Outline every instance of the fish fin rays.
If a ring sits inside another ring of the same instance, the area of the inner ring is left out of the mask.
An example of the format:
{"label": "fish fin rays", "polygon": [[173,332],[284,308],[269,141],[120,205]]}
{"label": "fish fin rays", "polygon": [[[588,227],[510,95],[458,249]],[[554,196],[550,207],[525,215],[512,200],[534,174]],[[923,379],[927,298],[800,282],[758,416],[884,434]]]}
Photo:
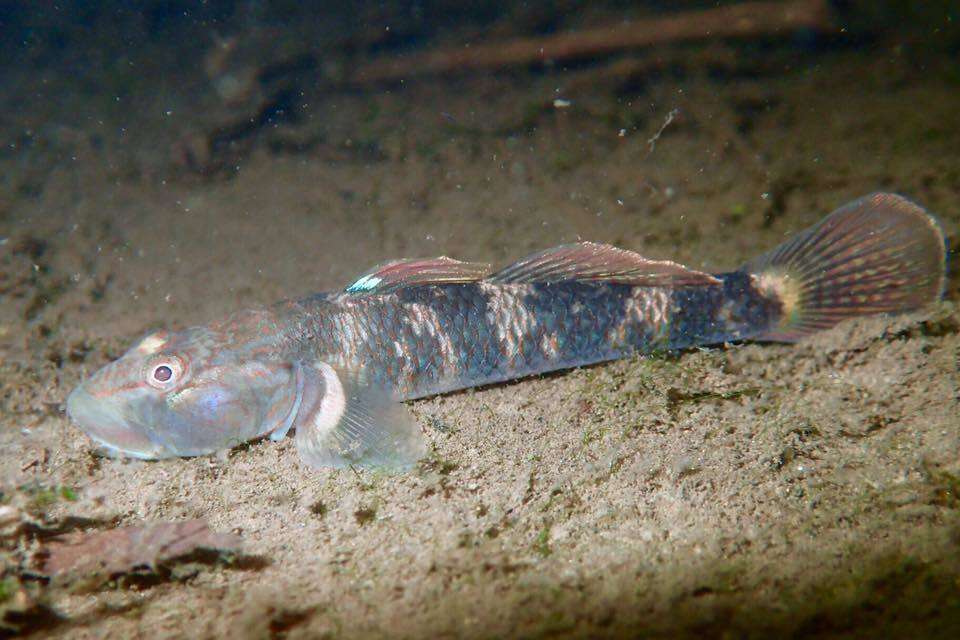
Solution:
{"label": "fish fin rays", "polygon": [[389,392],[369,384],[358,374],[341,370],[321,361],[301,365],[304,382],[303,401],[295,425],[295,441],[301,458],[311,467],[345,467],[353,465],[399,471],[408,469],[427,451],[421,430],[405,407],[400,403],[393,400]]}
{"label": "fish fin rays", "polygon": [[720,284],[720,280],[709,274],[692,270],[672,261],[648,259],[636,253],[609,245],[590,242],[580,242],[558,246],[535,253],[504,268],[489,277],[487,281],[497,284],[550,283],[569,281],[604,282],[637,286],[698,286]]}
{"label": "fish fin rays", "polygon": [[485,281],[494,284],[517,284],[562,282],[567,281],[604,282],[637,286],[699,286],[720,284],[720,280],[709,274],[690,269],[672,261],[648,259],[636,253],[609,245],[590,242],[581,242],[554,247],[528,256],[492,274],[488,264],[463,262],[444,256],[426,259],[405,259],[391,261],[373,268],[344,289],[346,293],[357,295],[390,293],[405,287],[438,284],[457,284]]}
{"label": "fish fin rays", "polygon": [[882,313],[900,313],[922,308],[940,298],[945,288],[947,247],[943,232],[935,218],[918,205],[899,195],[887,193],[875,193],[852,202],[838,209],[814,226],[794,236],[776,248],[746,263],[741,270],[752,275],[756,287],[781,303],[783,310],[780,321],[759,339],[791,342],[817,331],[829,328],[845,319]]}
{"label": "fish fin rays", "polygon": [[345,293],[358,294],[382,294],[389,293],[403,287],[436,284],[445,284],[475,282],[481,280],[489,274],[490,268],[488,264],[464,262],[444,256],[425,259],[404,259],[387,262],[372,269],[345,288]]}

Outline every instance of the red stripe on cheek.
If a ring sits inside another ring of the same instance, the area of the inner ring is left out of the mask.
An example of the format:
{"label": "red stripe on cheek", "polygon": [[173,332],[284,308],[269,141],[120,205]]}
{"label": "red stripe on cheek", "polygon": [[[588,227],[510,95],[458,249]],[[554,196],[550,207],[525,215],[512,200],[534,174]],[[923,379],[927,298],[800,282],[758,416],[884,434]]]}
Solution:
{"label": "red stripe on cheek", "polygon": [[98,398],[104,398],[119,392],[142,388],[145,384],[138,381],[119,386],[95,390],[91,392],[91,396]]}

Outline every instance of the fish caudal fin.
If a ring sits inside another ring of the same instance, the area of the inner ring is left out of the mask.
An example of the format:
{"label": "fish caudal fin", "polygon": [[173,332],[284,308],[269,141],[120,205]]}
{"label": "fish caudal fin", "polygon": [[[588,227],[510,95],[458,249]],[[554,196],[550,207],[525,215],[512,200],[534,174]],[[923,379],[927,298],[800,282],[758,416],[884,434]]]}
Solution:
{"label": "fish caudal fin", "polygon": [[780,322],[759,338],[777,341],[795,341],[814,332],[828,328],[848,318],[884,313],[901,313],[922,308],[940,298],[945,288],[947,247],[943,232],[935,218],[918,205],[896,194],[877,193],[854,201],[835,211],[815,226],[800,233],[771,251],[745,264],[741,269],[752,275],[756,288],[780,302],[783,308]]}

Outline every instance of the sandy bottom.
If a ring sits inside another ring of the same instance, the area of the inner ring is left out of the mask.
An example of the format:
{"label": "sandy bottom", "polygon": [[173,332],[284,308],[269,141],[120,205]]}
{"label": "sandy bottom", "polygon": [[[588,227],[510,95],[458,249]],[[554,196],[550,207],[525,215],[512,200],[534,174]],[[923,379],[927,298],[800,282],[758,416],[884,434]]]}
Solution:
{"label": "sandy bottom", "polygon": [[[951,239],[960,226],[960,93],[954,76],[888,56],[867,57],[841,51],[745,74],[661,73],[641,83],[582,69],[561,74],[427,81],[389,92],[315,95],[304,121],[267,130],[224,171],[202,178],[181,162],[175,130],[192,127],[189,110],[141,122],[115,108],[106,123],[94,117],[96,106],[68,96],[3,116],[4,136],[30,148],[0,155],[0,480],[3,500],[50,524],[85,517],[87,526],[201,518],[244,539],[242,559],[169,572],[161,579],[84,588],[49,585],[29,575],[33,542],[3,541],[4,597],[22,587],[60,616],[45,637],[340,637],[802,636],[960,635],[960,326],[955,277],[944,305],[919,316],[850,322],[798,345],[736,345],[620,362],[412,403],[433,451],[415,472],[398,476],[308,469],[289,441],[253,443],[217,457],[149,462],[103,459],[63,414],[63,400],[74,385],[150,329],[204,323],[233,310],[341,286],[370,265],[393,257],[439,255],[503,263],[533,250],[578,238],[602,241],[716,271],[731,268],[853,198],[882,188],[908,194],[937,213]],[[147,145],[127,148],[119,126]]]}

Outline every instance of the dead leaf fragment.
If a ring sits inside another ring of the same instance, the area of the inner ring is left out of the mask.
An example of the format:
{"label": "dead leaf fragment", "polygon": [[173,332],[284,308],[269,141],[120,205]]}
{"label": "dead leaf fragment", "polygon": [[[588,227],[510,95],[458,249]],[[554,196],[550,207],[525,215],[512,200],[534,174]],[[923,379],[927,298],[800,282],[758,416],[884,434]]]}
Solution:
{"label": "dead leaf fragment", "polygon": [[45,557],[41,563],[41,571],[50,577],[91,575],[112,576],[128,573],[139,568],[152,568],[208,550],[218,553],[237,551],[241,544],[237,535],[213,532],[203,519],[180,522],[162,522],[87,533],[75,532],[56,539],[45,545]]}

